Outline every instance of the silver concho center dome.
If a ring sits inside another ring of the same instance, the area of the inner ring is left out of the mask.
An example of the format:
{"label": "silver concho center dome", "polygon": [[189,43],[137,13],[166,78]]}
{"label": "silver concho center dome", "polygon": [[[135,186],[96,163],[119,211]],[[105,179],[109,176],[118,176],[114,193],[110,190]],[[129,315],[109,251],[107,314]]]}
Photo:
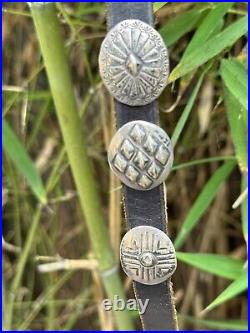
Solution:
{"label": "silver concho center dome", "polygon": [[135,281],[148,285],[158,284],[168,279],[175,271],[177,264],[174,246],[169,238],[163,231],[151,226],[139,226],[131,229],[126,233],[122,240],[120,248],[120,258],[122,267],[125,273]]}
{"label": "silver concho center dome", "polygon": [[130,106],[143,105],[149,104],[159,96],[166,85],[169,72],[169,67],[168,52],[163,40],[156,30],[147,24],[139,20],[124,20],[116,25],[107,35],[102,44],[99,57],[99,61],[100,73],[104,83],[112,95],[119,101]]}

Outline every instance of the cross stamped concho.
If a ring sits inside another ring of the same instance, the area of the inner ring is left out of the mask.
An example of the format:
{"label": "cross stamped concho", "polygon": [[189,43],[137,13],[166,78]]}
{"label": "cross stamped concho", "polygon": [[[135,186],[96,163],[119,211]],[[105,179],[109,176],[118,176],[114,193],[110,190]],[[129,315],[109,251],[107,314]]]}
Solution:
{"label": "cross stamped concho", "polygon": [[125,273],[134,280],[143,284],[152,285],[160,283],[168,279],[175,271],[177,264],[174,246],[168,236],[163,231],[151,226],[139,226],[129,230],[125,235],[122,240],[120,248],[120,256],[121,264]]}
{"label": "cross stamped concho", "polygon": [[170,139],[163,129],[152,123],[143,121],[132,121],[121,127],[113,137],[108,150],[108,160],[112,170],[120,179],[123,183],[132,188],[139,190],[149,190],[161,184],[167,177],[171,169],[173,162],[173,151]]}

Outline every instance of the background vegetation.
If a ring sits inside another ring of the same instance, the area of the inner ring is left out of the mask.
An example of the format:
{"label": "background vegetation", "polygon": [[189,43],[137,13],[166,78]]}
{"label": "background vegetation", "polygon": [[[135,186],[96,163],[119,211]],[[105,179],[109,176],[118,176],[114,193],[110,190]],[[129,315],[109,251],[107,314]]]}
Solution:
{"label": "background vegetation", "polygon": [[[247,329],[247,175],[247,118],[247,3],[174,3],[154,3],[156,26],[169,48],[171,68],[169,83],[159,101],[162,127],[171,135],[175,150],[175,166],[167,181],[168,197],[169,231],[178,252],[178,268],[173,278],[180,329],[243,330]],[[24,3],[7,3],[3,4],[3,166],[2,194],[3,224],[3,317],[4,329],[62,330],[113,329],[115,325],[112,314],[103,311],[99,304],[105,295],[99,275],[87,226],[71,171],[55,109],[30,11]],[[105,5],[101,3],[57,3],[57,10],[73,80],[74,92],[89,157],[98,190],[98,194],[114,251],[117,257],[120,240],[126,229],[121,204],[121,188],[117,179],[112,176],[107,164],[106,151],[114,129],[113,102],[99,78],[97,61],[100,45],[105,35]],[[130,282],[121,270],[120,274],[127,297],[134,297]],[[137,329],[141,326],[136,312],[131,317]]]}

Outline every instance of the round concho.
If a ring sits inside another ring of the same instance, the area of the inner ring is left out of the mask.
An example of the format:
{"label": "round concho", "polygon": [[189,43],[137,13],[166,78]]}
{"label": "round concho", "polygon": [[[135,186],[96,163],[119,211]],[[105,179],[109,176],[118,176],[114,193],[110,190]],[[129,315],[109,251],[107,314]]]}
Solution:
{"label": "round concho", "polygon": [[156,228],[149,226],[140,226],[133,228],[126,233],[122,240],[120,248],[120,258],[122,267],[125,273],[134,280],[143,284],[152,285],[158,284],[168,279],[175,271],[177,264],[174,246],[168,236],[162,231]]}
{"label": "round concho", "polygon": [[139,20],[124,20],[116,25],[107,35],[102,44],[99,56],[99,61],[100,73],[104,83],[112,95],[119,101],[125,104],[133,106],[140,105],[144,105],[148,104],[157,98],[165,87],[167,83],[167,79],[169,74],[169,67],[168,52],[163,40],[157,31],[147,24]]}
{"label": "round concho", "polygon": [[128,123],[127,123],[119,129],[112,139],[108,151],[108,158],[109,164],[112,170],[119,178],[123,183],[132,188],[138,190],[149,190],[161,184],[167,177],[171,169],[173,162],[173,151],[170,138],[168,136],[161,128],[154,124],[143,121],[133,121]]}

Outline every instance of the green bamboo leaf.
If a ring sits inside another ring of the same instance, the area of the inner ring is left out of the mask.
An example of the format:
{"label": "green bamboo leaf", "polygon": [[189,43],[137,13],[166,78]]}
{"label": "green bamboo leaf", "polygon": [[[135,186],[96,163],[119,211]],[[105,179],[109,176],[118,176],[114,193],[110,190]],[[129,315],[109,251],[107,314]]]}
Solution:
{"label": "green bamboo leaf", "polygon": [[240,276],[233,282],[205,309],[206,312],[211,310],[225,302],[233,298],[248,289],[248,273],[247,269],[244,269]]}
{"label": "green bamboo leaf", "polygon": [[248,18],[249,17],[245,16],[234,23],[215,36],[209,39],[204,43],[200,45],[194,50],[187,55],[174,69],[170,75],[168,81],[171,82],[181,77],[202,65],[217,55],[225,49],[231,46],[241,37],[247,33],[248,29]]}
{"label": "green bamboo leaf", "polygon": [[181,13],[168,21],[159,31],[167,46],[170,46],[174,43],[184,35],[190,31],[194,29],[198,21],[206,14],[208,10],[203,8],[201,9],[194,9],[184,12]]}
{"label": "green bamboo leaf", "polygon": [[31,159],[28,155],[25,149],[7,122],[3,118],[2,133],[3,147],[5,151],[9,156],[12,160],[19,171],[26,179],[30,187],[33,192],[37,197],[41,203],[45,204],[47,200],[46,196],[46,192],[44,187],[40,176]]}
{"label": "green bamboo leaf", "polygon": [[166,4],[169,2],[157,2],[153,4],[153,8],[154,12],[156,12],[160,9]]}
{"label": "green bamboo leaf", "polygon": [[173,146],[174,148],[181,134],[189,116],[195,101],[200,88],[204,77],[205,71],[200,77],[189,99],[187,104],[184,109],[180,118],[176,126],[173,134],[171,140]]}
{"label": "green bamboo leaf", "polygon": [[217,27],[223,17],[227,12],[234,4],[234,2],[225,2],[227,3],[222,3],[216,4],[216,6],[212,9],[209,12],[203,20],[196,31],[192,39],[188,45],[183,56],[182,60],[192,51],[197,48],[201,45],[213,35],[216,30]]}
{"label": "green bamboo leaf", "polygon": [[247,119],[247,110],[242,107],[241,106],[236,98],[230,93],[228,89],[224,85],[224,98],[227,111],[227,118],[229,123],[231,134],[235,148],[238,161],[240,167],[242,171],[248,171],[248,127],[246,119]]}
{"label": "green bamboo leaf", "polygon": [[221,69],[220,67],[221,75],[222,77],[225,85],[230,92],[242,107],[244,107],[247,111],[248,107],[248,75],[247,70],[243,64],[239,61],[236,59],[231,58],[233,59],[225,60],[224,58],[221,62]]}
{"label": "green bamboo leaf", "polygon": [[243,262],[240,260],[232,258],[228,256],[214,254],[204,253],[193,253],[177,252],[176,254],[179,261],[181,261],[194,267],[206,272],[219,276],[229,279],[235,279],[241,274],[243,266]]}
{"label": "green bamboo leaf", "polygon": [[210,163],[222,161],[231,160],[237,160],[235,156],[232,156],[228,155],[230,156],[220,156],[212,157],[201,159],[195,160],[188,162],[175,165],[172,167],[172,171],[175,171],[180,169],[187,168],[199,165],[201,164]]}
{"label": "green bamboo leaf", "polygon": [[198,324],[205,327],[210,328],[217,330],[247,330],[248,328],[248,324],[247,320],[214,320],[208,319],[210,320],[204,319],[198,319],[190,316],[184,315],[178,315],[178,319],[182,321]]}
{"label": "green bamboo leaf", "polygon": [[216,195],[220,186],[230,174],[236,165],[236,161],[227,161],[215,172],[206,184],[193,205],[188,214],[175,241],[175,247],[176,249],[180,248],[183,244],[188,235],[196,225],[199,221],[200,218],[208,207]]}

